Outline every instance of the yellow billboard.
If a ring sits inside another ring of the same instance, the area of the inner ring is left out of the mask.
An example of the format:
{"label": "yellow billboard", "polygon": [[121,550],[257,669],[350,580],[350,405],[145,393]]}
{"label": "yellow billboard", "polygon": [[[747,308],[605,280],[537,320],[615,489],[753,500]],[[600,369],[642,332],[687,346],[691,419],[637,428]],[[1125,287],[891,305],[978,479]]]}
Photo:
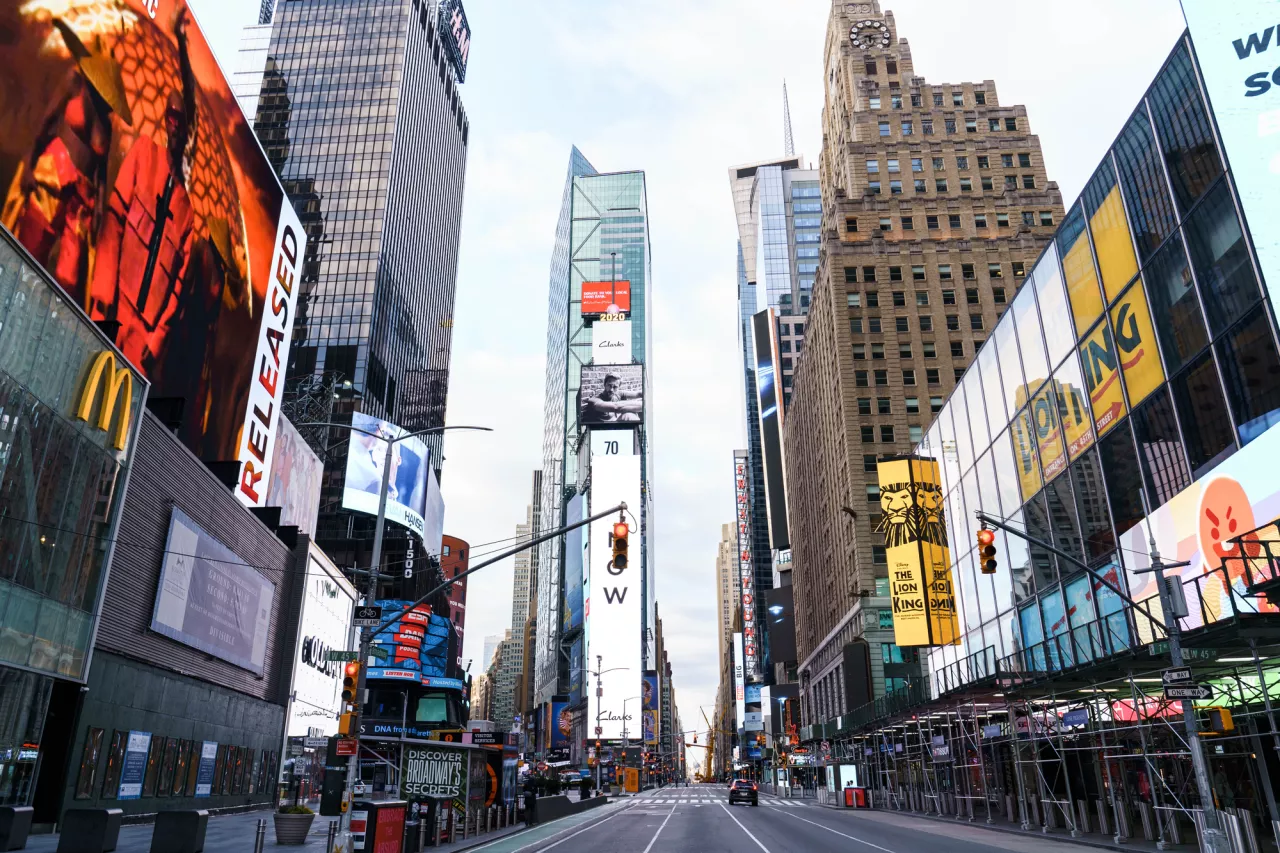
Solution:
{"label": "yellow billboard", "polygon": [[1080,355],[1095,421],[1097,436],[1105,435],[1122,418],[1126,411],[1119,375],[1119,361],[1116,347],[1108,326],[1104,320],[1084,340],[1080,347]]}
{"label": "yellow billboard", "polygon": [[894,619],[895,644],[899,646],[931,646],[960,643],[960,632],[952,578],[939,468],[936,460],[913,457],[878,462],[878,476],[883,514],[875,530],[885,536]]}
{"label": "yellow billboard", "polygon": [[1136,406],[1163,383],[1165,378],[1156,344],[1156,339],[1147,302],[1142,288],[1139,282],[1129,289],[1111,310],[1111,317],[1115,331],[1115,340],[1131,406]]}
{"label": "yellow billboard", "polygon": [[1074,245],[1062,255],[1062,266],[1067,287],[1077,334],[1083,334],[1102,313],[1104,307],[1087,235],[1081,230]]}
{"label": "yellow billboard", "polygon": [[1081,389],[1070,383],[1054,381],[1058,402],[1058,406],[1066,440],[1069,458],[1074,461],[1094,443],[1093,429],[1086,406],[1084,394]]}
{"label": "yellow billboard", "polygon": [[1098,263],[1108,301],[1113,300],[1138,272],[1138,266],[1118,184],[1112,188],[1099,207],[1090,218],[1090,226],[1097,255]]}
{"label": "yellow billboard", "polygon": [[1067,461],[1063,443],[1061,420],[1057,403],[1052,390],[1052,383],[1047,383],[1035,396],[1030,410],[1045,481],[1050,481],[1066,469]]}

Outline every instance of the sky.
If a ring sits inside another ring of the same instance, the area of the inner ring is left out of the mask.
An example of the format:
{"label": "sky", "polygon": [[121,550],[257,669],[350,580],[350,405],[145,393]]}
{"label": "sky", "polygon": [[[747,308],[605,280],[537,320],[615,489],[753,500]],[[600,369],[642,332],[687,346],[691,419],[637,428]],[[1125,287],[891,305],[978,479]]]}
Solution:
{"label": "sky", "polygon": [[[445,532],[471,542],[476,555],[489,543],[509,538],[526,516],[533,469],[540,467],[549,262],[571,145],[576,145],[599,171],[645,170],[647,178],[654,289],[651,424],[655,463],[655,539],[658,594],[680,712],[686,728],[705,728],[699,708],[711,714],[718,678],[715,563],[721,525],[733,520],[732,450],[745,446],[736,328],[736,232],[728,167],[783,154],[782,83],[788,86],[796,152],[815,167],[820,153],[824,41],[830,0],[472,0],[466,6],[473,34],[467,80],[460,90],[470,121],[470,145],[458,276],[448,422],[493,426],[493,433],[456,433],[446,438],[442,487],[447,506]],[[1048,173],[1068,202],[1075,198],[1163,62],[1184,27],[1177,0],[1077,0],[1071,4],[999,0],[902,0],[886,3],[912,50],[916,74],[932,83],[995,80],[1001,104],[1026,104],[1032,129],[1041,139]],[[479,673],[484,637],[510,628],[512,563],[508,560],[472,576],[464,656]],[[240,28],[256,20],[258,0],[189,0],[225,70],[233,70]]]}

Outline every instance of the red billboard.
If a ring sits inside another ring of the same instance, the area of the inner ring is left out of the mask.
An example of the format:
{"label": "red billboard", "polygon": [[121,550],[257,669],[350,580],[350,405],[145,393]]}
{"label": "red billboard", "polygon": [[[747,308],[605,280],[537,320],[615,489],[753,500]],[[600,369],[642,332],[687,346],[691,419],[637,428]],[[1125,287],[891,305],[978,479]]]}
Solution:
{"label": "red billboard", "polygon": [[204,460],[239,462],[236,494],[247,505],[264,505],[269,483],[305,233],[184,0],[0,0],[0,71],[6,82],[0,101],[0,189],[5,193],[0,220],[84,311],[109,333],[129,360],[152,384],[150,397],[182,400],[181,440]]}
{"label": "red billboard", "polygon": [[628,314],[631,309],[631,289],[629,281],[606,281],[602,282],[582,282],[581,314],[586,315],[601,315],[613,313]]}

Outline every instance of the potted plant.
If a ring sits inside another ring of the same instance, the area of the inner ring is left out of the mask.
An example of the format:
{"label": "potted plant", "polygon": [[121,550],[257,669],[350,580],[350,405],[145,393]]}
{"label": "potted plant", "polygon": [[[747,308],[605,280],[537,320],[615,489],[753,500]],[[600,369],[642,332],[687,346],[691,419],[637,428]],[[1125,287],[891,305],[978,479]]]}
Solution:
{"label": "potted plant", "polygon": [[282,806],[273,817],[277,844],[282,845],[302,845],[306,843],[309,832],[315,817],[314,812],[308,807],[301,805]]}

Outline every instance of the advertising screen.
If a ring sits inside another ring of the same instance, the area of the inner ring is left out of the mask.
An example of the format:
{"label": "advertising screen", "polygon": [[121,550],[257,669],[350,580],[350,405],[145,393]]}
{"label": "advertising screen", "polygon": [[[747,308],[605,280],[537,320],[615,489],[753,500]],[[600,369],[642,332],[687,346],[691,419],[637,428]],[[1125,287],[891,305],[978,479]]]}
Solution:
{"label": "advertising screen", "polygon": [[733,635],[735,706],[737,725],[740,731],[745,719],[745,690],[744,673],[742,664],[743,646],[743,635],[736,631]]}
{"label": "advertising screen", "polygon": [[643,419],[644,401],[644,377],[642,365],[614,365],[606,366],[584,365],[581,370],[581,378],[579,394],[579,423],[584,426],[611,424],[641,423]]}
{"label": "advertising screen", "polygon": [[583,690],[583,681],[586,674],[583,657],[585,642],[583,637],[580,636],[571,643],[570,649],[569,701],[572,706],[582,700]]}
{"label": "advertising screen", "polygon": [[629,281],[606,281],[602,282],[582,282],[581,315],[628,314],[631,309],[631,290]]}
{"label": "advertising screen", "polygon": [[567,702],[554,701],[550,705],[551,720],[550,729],[551,734],[550,745],[552,749],[567,749],[572,735],[572,713]]}
{"label": "advertising screen", "polygon": [[767,511],[771,546],[775,551],[789,548],[789,541],[782,432],[783,412],[780,388],[780,372],[775,318],[772,308],[758,313],[752,318],[756,382],[759,415],[758,421],[762,449]]}
{"label": "advertising screen", "polygon": [[175,506],[172,512],[152,621],[151,630],[258,674],[263,675],[267,642],[276,586],[223,544],[212,537]]}
{"label": "advertising screen", "polygon": [[656,671],[651,670],[644,673],[642,684],[642,707],[646,710],[654,710],[658,708],[659,697],[659,686],[658,675]]}
{"label": "advertising screen", "polygon": [[453,686],[453,679],[447,679],[449,638],[455,628],[447,616],[433,614],[429,605],[419,605],[410,610],[404,610],[414,602],[404,600],[381,600],[377,602],[386,617],[398,612],[403,613],[399,618],[373,637],[373,646],[381,650],[380,665],[368,669],[368,677],[411,681],[442,686]]}
{"label": "advertising screen", "polygon": [[465,794],[468,768],[467,752],[461,749],[441,746],[422,747],[406,745],[402,751],[401,764],[401,795],[412,800],[435,798],[447,800],[461,797]]}
{"label": "advertising screen", "polygon": [[267,490],[265,506],[281,507],[281,526],[297,526],[305,534],[314,535],[319,511],[323,473],[323,463],[288,420],[282,416],[278,422],[278,430],[275,450],[272,459],[270,484]]}
{"label": "advertising screen", "polygon": [[182,398],[181,440],[204,460],[238,460],[242,465],[235,494],[247,505],[262,506],[267,495],[291,334],[305,233],[184,0],[119,0],[111,5],[91,0],[0,0],[0,73],[6,81],[0,116],[0,186],[5,192],[0,220],[83,310],[109,330],[129,361],[152,381],[151,398]]}
{"label": "advertising screen", "polygon": [[[386,440],[400,437],[405,431],[390,423],[359,412],[352,414],[352,425],[365,432],[351,432],[342,505],[346,509],[377,515],[386,460]],[[430,474],[429,449],[419,437],[396,442],[393,446],[386,512],[387,519],[399,523],[426,538],[427,528],[425,516],[428,511],[428,483],[435,479]],[[438,534],[435,539],[437,556],[440,551],[440,540]]]}
{"label": "advertising screen", "polygon": [[1272,304],[1280,304],[1280,235],[1277,231],[1277,194],[1280,190],[1280,172],[1277,168],[1280,146],[1276,111],[1280,101],[1280,75],[1275,74],[1277,63],[1274,37],[1277,20],[1276,5],[1268,0],[1233,0],[1228,4],[1211,0],[1182,0],[1182,6],[1217,125]]}
{"label": "advertising screen", "polygon": [[[566,632],[581,627],[583,623],[584,589],[584,565],[586,537],[584,529],[580,527],[565,534],[564,603],[563,612],[564,628]],[[566,526],[576,523],[584,519],[585,495],[577,495],[566,504]]]}
{"label": "advertising screen", "polygon": [[938,464],[935,460],[911,457],[890,460],[878,463],[878,477],[883,515],[875,531],[885,535],[894,618],[895,645],[904,646],[929,646],[960,643],[960,631],[951,574],[948,542]]}
{"label": "advertising screen", "polygon": [[797,661],[797,653],[794,617],[794,590],[792,586],[785,586],[769,591],[766,595],[766,620],[771,659],[776,662]]}
{"label": "advertising screen", "polygon": [[759,660],[755,641],[756,629],[756,618],[754,576],[751,541],[750,487],[747,451],[735,451],[734,462],[735,493],[738,557],[738,568],[740,587],[740,611],[742,615],[744,634],[750,632],[743,649],[739,649],[739,663],[744,669],[746,678],[757,680],[760,676]]}
{"label": "advertising screen", "polygon": [[658,744],[658,711],[647,709],[643,711],[642,724],[642,734],[644,743],[648,745]]}
{"label": "advertising screen", "polygon": [[471,36],[471,32],[461,0],[441,0],[439,7],[439,26],[449,59],[455,70],[459,84],[465,82]]}
{"label": "advertising screen", "polygon": [[337,717],[341,709],[341,663],[328,660],[328,652],[352,648],[351,622],[357,594],[351,584],[314,544],[309,554],[298,634],[297,654],[292,682],[292,697],[287,736],[307,736],[311,729],[319,729],[324,736],[337,734]]}
{"label": "advertising screen", "polygon": [[632,324],[630,320],[618,320],[610,322],[598,322],[592,325],[592,363],[597,365],[632,364]]}
{"label": "advertising screen", "polygon": [[[442,555],[443,521],[445,507],[437,476],[433,467],[429,464],[425,466],[426,490],[426,497],[423,514],[424,520],[424,529],[421,534],[426,552],[438,558]],[[429,459],[429,455],[423,458]]]}

